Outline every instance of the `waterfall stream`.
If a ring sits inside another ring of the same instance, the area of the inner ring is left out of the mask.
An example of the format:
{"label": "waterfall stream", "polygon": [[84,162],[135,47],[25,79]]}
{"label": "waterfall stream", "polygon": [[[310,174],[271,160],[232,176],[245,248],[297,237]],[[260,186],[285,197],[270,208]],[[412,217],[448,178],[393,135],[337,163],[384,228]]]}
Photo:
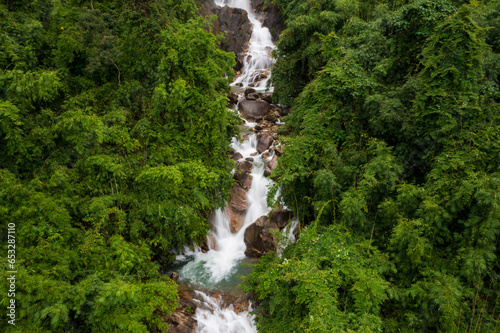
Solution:
{"label": "waterfall stream", "polygon": [[[249,204],[245,217],[243,225],[239,231],[232,233],[230,225],[230,219],[226,211],[220,209],[216,211],[212,222],[213,228],[209,245],[209,250],[205,252],[198,248],[193,251],[186,249],[182,255],[177,256],[177,266],[180,277],[180,282],[187,283],[195,289],[233,291],[241,281],[238,276],[248,274],[252,268],[239,264],[253,261],[245,257],[244,233],[247,227],[260,217],[269,213],[270,209],[267,205],[266,201],[268,190],[271,180],[264,176],[265,163],[272,158],[273,154],[268,155],[267,159],[257,152],[257,136],[253,133],[248,135],[248,139],[240,142],[234,137],[231,145],[234,150],[242,155],[239,161],[251,161],[253,168],[251,172],[252,179],[251,186],[247,193],[247,200]],[[265,89],[273,61],[271,55],[274,46],[269,29],[265,28],[251,9],[249,0],[215,0],[216,5],[240,8],[247,11],[249,19],[253,26],[249,49],[245,59],[241,75],[234,81],[232,85],[240,84],[243,88],[251,86],[260,89]],[[202,292],[197,290],[196,295],[198,307],[194,317],[198,323],[197,331],[205,333],[223,333],[256,332],[253,322],[253,316],[247,311],[234,312],[232,306],[224,307],[222,302]],[[257,124],[246,122],[245,128],[253,127]],[[266,78],[262,79],[264,73]]]}

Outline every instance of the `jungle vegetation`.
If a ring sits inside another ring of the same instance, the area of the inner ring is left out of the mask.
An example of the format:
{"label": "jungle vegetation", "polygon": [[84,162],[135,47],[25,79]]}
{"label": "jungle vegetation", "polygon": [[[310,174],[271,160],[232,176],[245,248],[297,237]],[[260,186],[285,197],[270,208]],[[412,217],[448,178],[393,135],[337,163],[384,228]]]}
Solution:
{"label": "jungle vegetation", "polygon": [[[0,332],[167,332],[165,319],[177,306],[177,287],[172,280],[161,273],[161,267],[172,260],[172,250],[205,240],[209,226],[208,215],[226,202],[232,182],[231,169],[235,166],[228,157],[230,138],[235,135],[236,118],[226,107],[235,55],[219,50],[220,37],[208,32],[212,22],[196,16],[197,4],[194,0],[167,0],[147,1],[125,0],[95,1],[65,0],[7,0],[0,4],[0,227],[2,249],[0,277],[2,287]],[[7,324],[5,307],[9,306],[7,272],[7,227],[10,222],[16,225],[16,326]]]}
{"label": "jungle vegetation", "polygon": [[280,189],[277,204],[286,204],[300,221],[301,233],[295,246],[288,246],[282,254],[271,253],[262,259],[246,281],[246,290],[255,294],[257,323],[260,332],[500,332],[500,1],[415,0],[273,0],[281,8],[286,28],[278,41],[272,79],[275,87],[274,99],[293,108],[286,118],[281,140],[285,147],[277,169],[273,173],[276,183],[270,198]]}

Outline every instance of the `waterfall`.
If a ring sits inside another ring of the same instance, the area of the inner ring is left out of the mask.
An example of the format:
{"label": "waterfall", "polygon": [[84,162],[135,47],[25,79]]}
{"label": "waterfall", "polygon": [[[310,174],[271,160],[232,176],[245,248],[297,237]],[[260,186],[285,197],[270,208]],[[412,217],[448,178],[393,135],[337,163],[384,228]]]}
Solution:
{"label": "waterfall", "polygon": [[[248,13],[248,17],[253,27],[250,41],[249,50],[244,60],[244,65],[242,73],[233,83],[233,85],[240,83],[245,87],[252,86],[255,88],[266,88],[266,84],[270,77],[270,69],[273,63],[272,52],[275,48],[269,28],[263,26],[261,21],[257,17],[251,7],[249,0],[215,0],[217,6],[226,6],[243,9]],[[259,80],[263,73],[267,78]]]}
{"label": "waterfall", "polygon": [[184,265],[180,272],[180,276],[194,284],[205,288],[224,287],[224,280],[231,279],[239,266],[239,262],[245,258],[244,232],[248,226],[261,216],[269,213],[270,209],[267,205],[266,200],[269,186],[272,182],[264,176],[264,168],[266,159],[256,153],[257,139],[255,134],[251,134],[248,139],[240,143],[237,139],[233,138],[231,146],[235,151],[243,156],[239,161],[244,161],[247,157],[252,157],[254,166],[251,173],[252,179],[251,187],[247,193],[247,199],[250,204],[242,228],[236,233],[231,232],[229,218],[225,211],[218,209],[213,220],[213,227],[212,236],[216,246],[205,253],[198,249],[194,251],[186,250],[183,255],[177,257],[178,261],[190,259],[188,263]]}
{"label": "waterfall", "polygon": [[[230,219],[226,210],[219,209],[215,213],[212,221],[213,229],[208,242],[209,250],[205,252],[198,248],[193,251],[186,249],[182,255],[177,256],[177,260],[182,266],[178,272],[182,281],[187,282],[192,286],[206,290],[221,289],[227,290],[239,282],[238,275],[244,275],[249,273],[249,269],[239,264],[246,259],[244,252],[246,248],[244,241],[244,234],[247,227],[260,217],[269,214],[270,210],[266,201],[269,186],[273,182],[264,176],[265,165],[273,158],[273,153],[266,155],[267,158],[257,152],[257,135],[253,133],[241,142],[234,137],[230,146],[242,156],[237,162],[250,161],[254,165],[251,172],[252,180],[251,185],[246,194],[246,199],[249,204],[242,227],[235,233],[231,232]],[[234,7],[246,10],[253,27],[249,48],[241,75],[232,83],[244,87],[265,88],[270,75],[270,68],[273,63],[271,54],[274,47],[269,29],[265,28],[251,9],[249,0],[215,0],[216,5]],[[220,300],[215,299],[200,291],[196,291],[198,307],[195,313],[195,318],[198,323],[197,331],[205,333],[223,333],[256,332],[253,322],[253,316],[247,310],[236,314],[231,305],[225,308]],[[293,227],[285,230],[293,238]],[[254,127],[256,123],[249,123],[245,121],[247,128]],[[263,72],[267,78],[261,80]]]}

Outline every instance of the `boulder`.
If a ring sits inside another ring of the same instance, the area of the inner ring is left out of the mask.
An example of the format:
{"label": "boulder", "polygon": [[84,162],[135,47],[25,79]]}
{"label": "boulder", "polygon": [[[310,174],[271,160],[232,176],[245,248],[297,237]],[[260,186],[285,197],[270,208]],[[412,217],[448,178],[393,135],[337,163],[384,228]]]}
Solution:
{"label": "boulder", "polygon": [[272,103],[272,94],[270,93],[264,93],[263,95],[262,93],[261,99],[269,103]]}
{"label": "boulder", "polygon": [[274,170],[277,167],[278,163],[277,159],[277,155],[274,155],[272,159],[269,162],[267,166],[268,166],[270,170]]}
{"label": "boulder", "polygon": [[247,171],[236,170],[233,176],[233,178],[239,182],[245,191],[247,191],[250,189],[253,177],[250,173],[246,172]]}
{"label": "boulder", "polygon": [[244,100],[239,103],[240,114],[248,121],[253,121],[257,118],[261,118],[265,116],[270,110],[270,106],[267,102],[260,100],[254,100],[256,101],[248,100]]}
{"label": "boulder", "polygon": [[173,281],[177,283],[179,278],[179,274],[176,272],[172,272],[172,275],[171,273],[170,277]]}
{"label": "boulder", "polygon": [[273,123],[276,123],[278,119],[278,117],[275,112],[270,112],[264,116],[264,119]]}
{"label": "boulder", "polygon": [[230,226],[232,233],[236,232],[240,230],[244,223],[246,212],[250,205],[247,200],[246,190],[241,184],[235,183],[232,188],[230,192],[230,201],[228,209],[226,211],[229,217],[230,221]]}
{"label": "boulder", "polygon": [[269,167],[270,166],[266,165],[264,171],[264,175],[265,177],[269,177],[271,175],[272,171]]}
{"label": "boulder", "polygon": [[289,107],[283,107],[285,108],[280,108],[279,113],[280,111],[280,116],[283,117],[289,115],[291,111],[291,108]]}
{"label": "boulder", "polygon": [[248,257],[253,257],[257,258],[271,251],[276,249],[276,242],[271,232],[273,230],[279,230],[277,224],[269,219],[267,216],[261,216],[245,230],[244,237],[244,241],[246,246],[245,255]]}
{"label": "boulder", "polygon": [[237,161],[242,158],[243,158],[242,154],[238,152],[236,152],[230,157],[234,160]]}
{"label": "boulder", "polygon": [[235,104],[239,103],[238,102],[238,95],[235,93],[231,93],[229,96],[229,102]]}
{"label": "boulder", "polygon": [[266,150],[271,146],[273,142],[273,138],[270,134],[266,133],[262,133],[257,136],[257,148],[256,148],[259,153],[263,153]]}
{"label": "boulder", "polygon": [[269,214],[270,219],[277,225],[279,229],[283,229],[288,223],[289,221],[292,217],[292,211],[284,209],[278,209],[271,211]]}
{"label": "boulder", "polygon": [[276,155],[278,156],[282,156],[284,151],[284,145],[281,145],[277,147],[276,146],[274,150]]}
{"label": "boulder", "polygon": [[256,93],[256,90],[252,88],[246,88],[244,92],[245,96],[248,96],[250,94]]}
{"label": "boulder", "polygon": [[257,100],[259,97],[260,96],[256,93],[250,93],[252,94],[248,94],[246,98],[248,99],[246,100]]}
{"label": "boulder", "polygon": [[248,172],[246,173],[251,173],[251,172],[253,168],[253,164],[250,162],[246,160],[241,162],[240,162],[237,167],[238,170]]}

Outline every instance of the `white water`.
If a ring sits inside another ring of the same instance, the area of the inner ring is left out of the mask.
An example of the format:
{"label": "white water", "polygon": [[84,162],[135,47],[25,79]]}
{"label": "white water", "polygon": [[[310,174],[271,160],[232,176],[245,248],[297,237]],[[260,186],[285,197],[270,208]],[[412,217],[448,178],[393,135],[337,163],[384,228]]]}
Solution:
{"label": "white water", "polygon": [[[216,288],[234,283],[241,268],[240,264],[245,257],[244,233],[247,227],[260,217],[269,214],[270,210],[266,201],[269,186],[273,182],[264,176],[265,163],[270,161],[272,155],[266,160],[256,151],[257,139],[255,134],[250,134],[247,140],[240,142],[234,138],[231,145],[234,150],[244,156],[238,161],[243,161],[249,157],[253,157],[252,181],[251,186],[247,193],[247,200],[249,204],[242,228],[237,233],[232,233],[230,227],[230,219],[224,210],[216,210],[213,222],[212,238],[214,246],[209,238],[209,250],[205,253],[198,248],[193,251],[186,250],[184,254],[177,257],[180,262],[189,260],[179,272],[181,279],[203,288]],[[248,53],[245,59],[242,73],[232,85],[240,83],[245,87],[252,85],[256,88],[265,88],[270,75],[270,68],[273,63],[271,54],[274,47],[269,29],[265,28],[251,9],[249,0],[216,0],[215,3],[220,6],[226,5],[246,10],[253,27]],[[198,323],[197,331],[203,333],[231,333],[256,332],[253,322],[254,317],[247,311],[236,313],[231,306],[224,308],[220,302],[199,291],[195,292],[201,300],[194,316]],[[256,82],[256,78],[264,71],[268,78]],[[253,127],[257,124],[245,122],[247,127]],[[293,236],[293,224],[291,230],[286,232]]]}
{"label": "white water", "polygon": [[[209,252],[204,253],[199,249],[192,251],[185,251],[185,254],[177,257],[177,260],[182,260],[189,256],[193,259],[185,265],[179,273],[182,278],[202,287],[211,287],[226,279],[231,279],[233,274],[237,268],[240,261],[245,258],[244,252],[246,248],[244,241],[244,233],[247,227],[260,217],[269,213],[270,209],[267,205],[266,200],[269,186],[272,182],[268,178],[264,177],[264,170],[265,162],[261,155],[251,156],[256,153],[257,140],[255,134],[250,134],[248,139],[240,143],[234,137],[231,146],[232,148],[243,156],[239,161],[244,161],[247,157],[252,157],[254,166],[251,173],[252,179],[251,187],[247,193],[247,199],[250,205],[247,211],[243,226],[237,233],[232,233],[230,227],[230,223],[228,215],[220,209],[216,211],[213,223],[213,227],[212,236],[216,245],[215,247],[210,246]],[[199,274],[201,270],[204,274]]]}
{"label": "white water", "polygon": [[233,306],[231,305],[227,308],[223,307],[220,300],[218,301],[202,292],[196,291],[196,294],[202,298],[202,301],[198,301],[199,305],[194,318],[197,320],[198,324],[197,331],[201,333],[251,333],[256,332],[255,328],[253,324],[254,316],[249,313],[252,309],[250,303],[249,311],[245,311],[238,313],[235,312]]}
{"label": "white water", "polygon": [[251,7],[249,0],[216,0],[215,3],[219,6],[226,6],[243,9],[247,11],[249,19],[253,27],[253,28],[250,40],[249,50],[245,58],[244,63],[243,72],[232,84],[242,83],[245,86],[249,86],[255,82],[257,77],[262,73],[266,74],[267,78],[260,81],[255,84],[254,88],[265,88],[268,80],[270,77],[270,69],[273,63],[272,52],[274,50],[275,46],[272,40],[271,33],[267,27],[263,27],[262,23],[257,17]]}

